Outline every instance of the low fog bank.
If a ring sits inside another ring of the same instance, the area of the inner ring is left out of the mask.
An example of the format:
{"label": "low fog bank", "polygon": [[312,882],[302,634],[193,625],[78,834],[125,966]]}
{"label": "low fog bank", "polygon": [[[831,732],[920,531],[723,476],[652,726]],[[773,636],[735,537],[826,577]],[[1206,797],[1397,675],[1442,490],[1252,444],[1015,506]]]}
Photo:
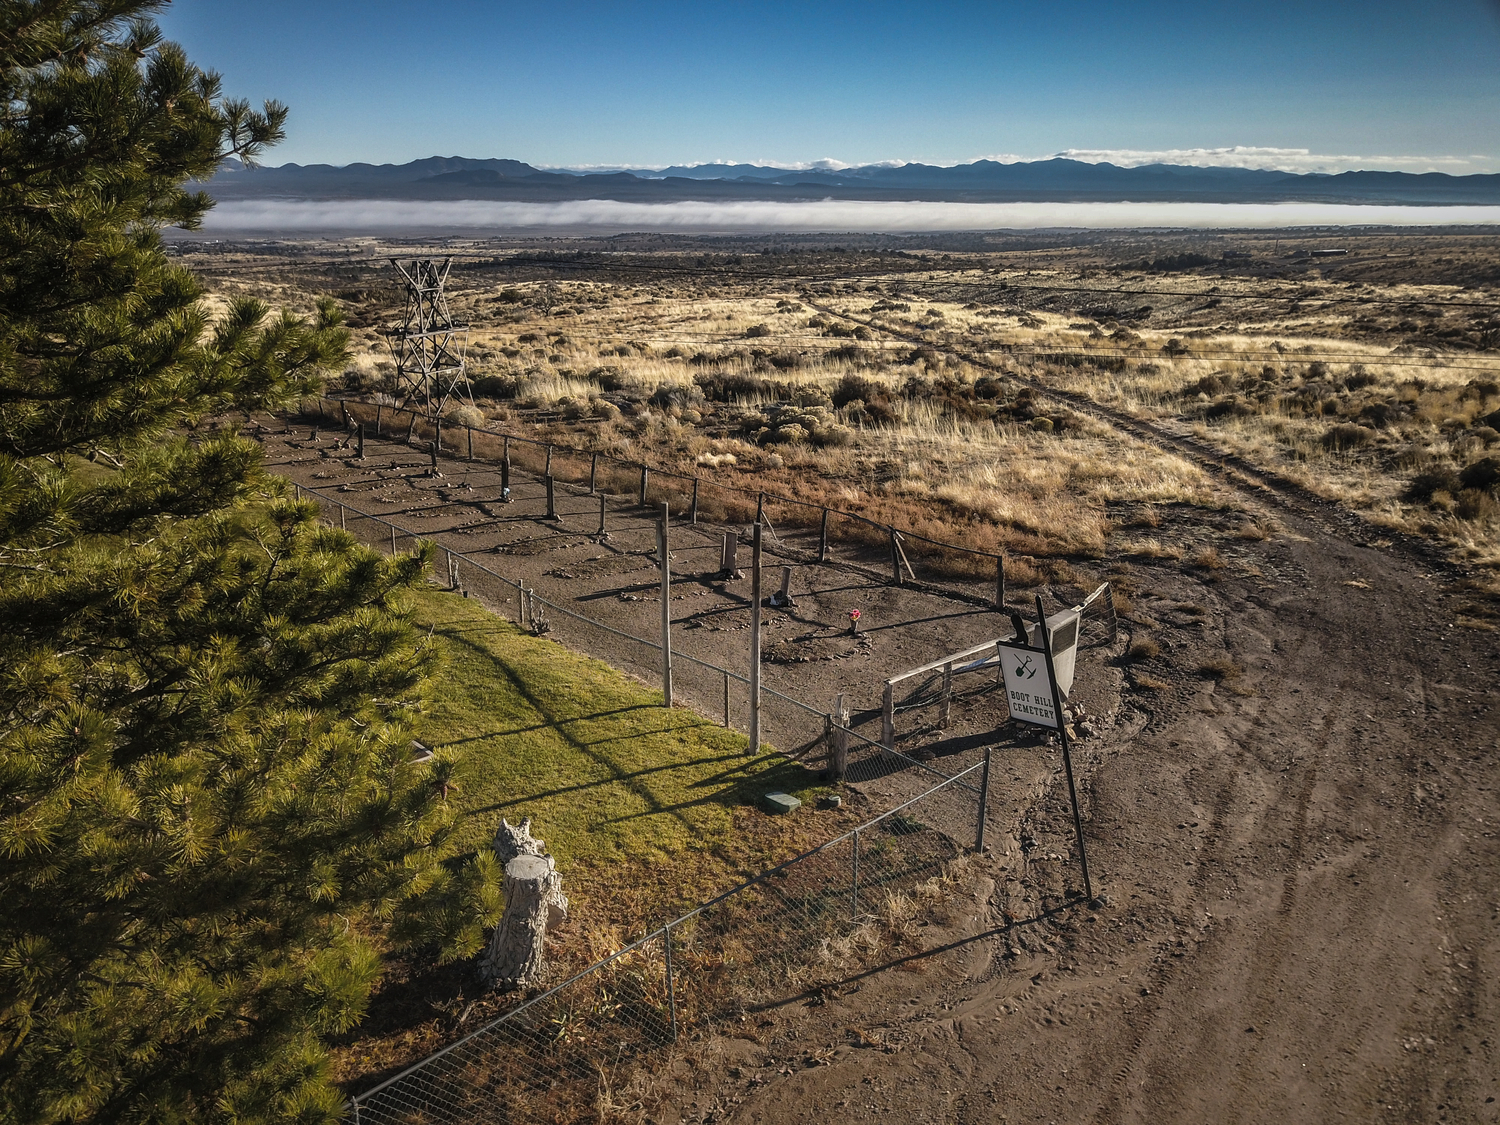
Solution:
{"label": "low fog bank", "polygon": [[1056,229],[1200,228],[1204,229],[1384,226],[1464,226],[1500,224],[1500,206],[1422,206],[1309,203],[998,203],[842,201],[782,202],[773,201],[640,203],[594,200],[536,203],[465,200],[448,201],[263,199],[223,201],[207,215],[203,230],[208,233],[340,233],[460,231],[561,233],[631,231],[727,233],[754,231],[817,232],[907,232]]}

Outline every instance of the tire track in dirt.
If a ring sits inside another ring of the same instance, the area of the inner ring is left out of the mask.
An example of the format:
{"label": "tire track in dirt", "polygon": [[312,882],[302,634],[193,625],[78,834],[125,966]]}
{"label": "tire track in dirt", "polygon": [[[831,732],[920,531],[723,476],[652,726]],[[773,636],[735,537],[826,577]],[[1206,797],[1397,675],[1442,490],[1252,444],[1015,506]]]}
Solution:
{"label": "tire track in dirt", "polygon": [[[1183,457],[1237,491],[1330,524],[1352,538],[1359,539],[1377,533],[1354,512],[1319,495],[1276,470],[1249,461],[1237,454],[1217,449],[1191,436],[1170,433],[1154,423],[1143,421],[1077,393],[1053,387],[1032,376],[1003,367],[974,354],[835,309],[809,299],[805,302],[820,312],[874,330],[892,338],[933,349],[1025,385],[1056,402],[1100,420],[1148,444]],[[1377,534],[1425,563],[1451,568],[1455,566],[1438,545],[1383,527]]]}

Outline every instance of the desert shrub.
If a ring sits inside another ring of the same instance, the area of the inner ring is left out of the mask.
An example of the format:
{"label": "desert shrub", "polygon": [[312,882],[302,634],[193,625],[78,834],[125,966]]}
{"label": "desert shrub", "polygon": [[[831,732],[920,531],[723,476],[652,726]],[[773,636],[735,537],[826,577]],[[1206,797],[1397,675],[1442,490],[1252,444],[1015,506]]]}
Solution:
{"label": "desert shrub", "polygon": [[484,414],[475,407],[464,404],[451,407],[444,413],[444,420],[448,425],[475,427],[482,427],[486,421]]}
{"label": "desert shrub", "polygon": [[809,437],[809,431],[799,423],[790,423],[783,425],[778,425],[767,434],[764,439],[765,443],[775,445],[805,443]]}
{"label": "desert shrub", "polygon": [[1465,520],[1486,520],[1500,517],[1500,503],[1492,492],[1476,489],[1465,489],[1459,494],[1453,513]]}
{"label": "desert shrub", "polygon": [[831,394],[832,404],[836,407],[843,407],[857,400],[863,403],[868,410],[871,403],[880,402],[890,403],[891,397],[891,390],[886,384],[858,374],[850,373],[841,377]]}
{"label": "desert shrub", "polygon": [[1343,381],[1345,388],[1350,391],[1356,391],[1375,384],[1378,380],[1376,376],[1366,371],[1362,365],[1355,364],[1350,370]]}
{"label": "desert shrub", "polygon": [[518,389],[518,380],[513,376],[497,374],[488,374],[471,378],[470,385],[473,392],[479,396],[496,399],[507,399],[514,398]]}
{"label": "desert shrub", "polygon": [[1361,421],[1376,427],[1385,427],[1391,424],[1398,415],[1398,410],[1394,405],[1388,402],[1381,401],[1368,404],[1361,409],[1358,416]]}
{"label": "desert shrub", "polygon": [[1037,416],[1032,419],[1030,423],[1032,429],[1044,433],[1051,433],[1054,428],[1053,420],[1045,416]]}
{"label": "desert shrub", "polygon": [[1204,394],[1211,396],[1217,396],[1233,390],[1235,386],[1234,378],[1227,373],[1217,372],[1203,377],[1196,382],[1185,388],[1185,394],[1189,395]]}
{"label": "desert shrub", "polygon": [[1005,380],[992,375],[983,375],[976,382],[974,386],[974,393],[977,398],[989,400],[1003,397],[1005,389]]}
{"label": "desert shrub", "polygon": [[622,413],[619,407],[609,401],[601,399],[591,403],[591,414],[594,418],[604,421],[613,421],[618,419]]}
{"label": "desert shrub", "polygon": [[1500,486],[1500,460],[1493,457],[1485,457],[1468,465],[1458,475],[1458,482],[1462,489],[1489,491],[1496,491]]}
{"label": "desert shrub", "polygon": [[759,323],[751,326],[745,332],[746,337],[751,338],[760,338],[772,335],[772,329],[767,325],[763,323]]}
{"label": "desert shrub", "polygon": [[623,390],[627,384],[623,370],[619,366],[606,365],[595,368],[588,373],[587,378],[599,386],[602,391],[613,392]]}
{"label": "desert shrub", "polygon": [[695,386],[686,386],[675,384],[662,384],[656,388],[647,401],[651,405],[663,411],[682,410],[688,407],[691,402],[702,397],[701,391]]}
{"label": "desert shrub", "polygon": [[846,426],[835,423],[830,424],[817,430],[811,435],[813,443],[821,447],[844,447],[850,445],[853,440],[853,431]]}
{"label": "desert shrub", "polygon": [[1419,472],[1410,482],[1403,494],[1404,498],[1411,501],[1427,502],[1432,500],[1435,493],[1442,492],[1451,494],[1461,490],[1458,474],[1451,467],[1443,466]]}
{"label": "desert shrub", "polygon": [[777,398],[788,385],[769,381],[743,372],[711,372],[694,376],[694,383],[704,399],[714,402],[730,403],[741,402],[750,398]]}
{"label": "desert shrub", "polygon": [[1374,431],[1366,427],[1351,423],[1343,423],[1333,427],[1322,436],[1321,443],[1325,450],[1336,451],[1346,451],[1361,448],[1374,442],[1376,435]]}
{"label": "desert shrub", "polygon": [[1205,418],[1212,420],[1249,415],[1253,412],[1252,407],[1248,404],[1238,395],[1229,395],[1211,404],[1205,411]]}
{"label": "desert shrub", "polygon": [[820,387],[805,387],[797,390],[791,397],[792,405],[799,408],[806,408],[821,407],[827,409],[833,406],[831,396]]}

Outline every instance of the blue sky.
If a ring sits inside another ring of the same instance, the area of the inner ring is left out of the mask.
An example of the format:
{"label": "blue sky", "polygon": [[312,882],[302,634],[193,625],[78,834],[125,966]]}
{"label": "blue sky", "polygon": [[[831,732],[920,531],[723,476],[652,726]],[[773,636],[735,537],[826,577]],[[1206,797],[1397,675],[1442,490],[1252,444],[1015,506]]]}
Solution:
{"label": "blue sky", "polygon": [[160,22],[199,65],[221,71],[230,94],[290,104],[289,139],[268,154],[267,163],[399,162],[430,155],[518,158],[543,167],[649,167],[720,160],[796,165],[828,160],[846,164],[891,160],[952,164],[983,157],[1033,159],[1060,153],[1133,164],[1153,159],[1313,170],[1377,167],[1417,171],[1500,172],[1500,0],[1157,3],[637,3],[291,0],[177,0]]}

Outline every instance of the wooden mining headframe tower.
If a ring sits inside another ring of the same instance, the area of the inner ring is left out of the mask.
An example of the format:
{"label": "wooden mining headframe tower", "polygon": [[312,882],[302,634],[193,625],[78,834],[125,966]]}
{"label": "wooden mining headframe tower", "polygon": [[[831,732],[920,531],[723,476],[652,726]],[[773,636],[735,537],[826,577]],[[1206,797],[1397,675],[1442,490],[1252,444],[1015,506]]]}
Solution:
{"label": "wooden mining headframe tower", "polygon": [[402,406],[422,411],[438,419],[455,396],[472,406],[472,392],[466,375],[464,354],[470,325],[454,323],[446,301],[445,285],[453,258],[440,259],[390,259],[405,283],[404,322],[385,331],[402,387]]}

